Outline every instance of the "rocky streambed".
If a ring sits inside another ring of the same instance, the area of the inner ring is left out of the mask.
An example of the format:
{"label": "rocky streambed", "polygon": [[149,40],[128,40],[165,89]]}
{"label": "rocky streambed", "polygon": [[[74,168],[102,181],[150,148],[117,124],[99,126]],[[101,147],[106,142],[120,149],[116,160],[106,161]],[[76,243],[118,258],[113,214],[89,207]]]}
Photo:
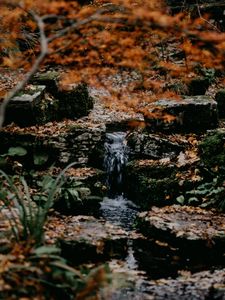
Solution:
{"label": "rocky streambed", "polygon": [[[86,86],[74,86],[68,91],[57,93],[57,75],[36,77],[32,84],[46,86],[36,93],[27,96],[14,99],[8,113],[13,116],[12,109],[24,109],[34,113],[39,112],[40,119],[24,118],[22,123],[5,126],[0,133],[1,147],[0,151],[1,167],[9,174],[25,175],[34,194],[43,183],[46,176],[54,179],[70,162],[74,165],[65,172],[64,183],[49,215],[45,230],[46,244],[56,244],[61,248],[63,256],[74,266],[88,265],[92,267],[106,262],[111,267],[112,285],[101,289],[102,299],[190,299],[225,299],[225,276],[224,245],[225,241],[224,214],[218,210],[225,208],[224,166],[225,158],[224,147],[225,131],[222,120],[218,118],[218,104],[211,96],[195,96],[184,97],[182,101],[160,100],[155,107],[148,107],[151,112],[161,107],[166,113],[174,116],[172,122],[166,123],[159,120],[145,120],[147,128],[134,128],[129,125],[135,120],[143,122],[143,117],[118,113],[108,110],[99,102],[97,90],[91,92]],[[7,211],[2,210],[1,225],[2,231],[8,231],[9,225],[3,216]],[[6,251],[8,239],[1,239],[2,251]],[[42,103],[44,96],[48,104],[38,110],[36,106]],[[60,108],[62,101],[68,102],[63,112]],[[76,107],[87,102],[75,115]],[[220,101],[224,94],[220,91]],[[74,115],[71,121],[71,114],[74,110]],[[30,124],[34,121],[40,125]],[[93,104],[95,108],[89,112]],[[48,114],[49,108],[52,113]]]}

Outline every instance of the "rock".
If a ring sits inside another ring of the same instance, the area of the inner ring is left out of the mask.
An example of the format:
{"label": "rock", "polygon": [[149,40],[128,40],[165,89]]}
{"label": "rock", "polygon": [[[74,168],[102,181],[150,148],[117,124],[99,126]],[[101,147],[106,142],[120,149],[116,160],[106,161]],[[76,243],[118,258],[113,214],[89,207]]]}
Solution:
{"label": "rock", "polygon": [[160,300],[166,299],[175,300],[179,299],[184,300],[197,300],[214,299],[218,299],[225,300],[225,268],[220,270],[208,271],[204,271],[193,274],[186,272],[181,272],[181,275],[176,279],[160,279],[156,281],[152,281],[146,282],[144,289],[145,289],[145,293],[149,294],[149,299]]}
{"label": "rock", "polygon": [[[83,216],[70,216],[66,217],[52,217],[51,222],[56,225],[51,227],[51,223],[49,223],[47,230],[47,239],[52,238],[57,239],[62,250],[62,256],[74,263],[81,263],[90,261],[103,260],[112,257],[124,257],[127,252],[127,247],[128,233],[119,227],[111,224],[103,220],[98,220],[93,217]],[[55,230],[55,226],[58,228]]]}
{"label": "rock", "polygon": [[129,148],[129,155],[130,159],[156,159],[169,158],[171,159],[175,157],[182,151],[184,147],[175,142],[172,142],[168,139],[159,136],[155,134],[150,134],[143,132],[134,131],[129,134],[127,138],[127,144]]}
{"label": "rock", "polygon": [[209,131],[203,139],[199,146],[200,154],[201,161],[204,163],[204,166],[220,176],[224,176],[225,170],[224,168],[225,164],[225,150],[224,146],[225,142],[225,129],[217,129],[215,130]]}
{"label": "rock", "polygon": [[173,200],[177,194],[180,190],[178,182],[175,175],[177,170],[175,164],[168,162],[164,162],[149,160],[136,160],[128,163],[126,168],[125,175],[125,192],[128,198],[135,202],[143,209],[149,209],[153,205],[161,206],[171,204]]}
{"label": "rock", "polygon": [[199,78],[195,78],[190,81],[188,85],[189,95],[193,96],[200,95],[205,95],[206,92],[210,84],[210,82],[209,78],[205,77],[201,77]]}
{"label": "rock", "polygon": [[177,249],[177,255],[183,257],[187,257],[198,262],[203,262],[206,264],[224,264],[225,262],[224,254],[225,236],[225,214],[217,213],[214,211],[205,210],[198,207],[173,205],[171,206],[166,206],[162,208],[153,207],[150,211],[139,213],[138,218],[138,226],[144,234],[154,239],[167,243],[172,247]]}
{"label": "rock", "polygon": [[156,113],[160,111],[162,115],[169,115],[173,117],[168,123],[164,121],[158,117],[153,118],[147,117],[145,118],[148,125],[148,129],[151,131],[163,131],[171,133],[174,132],[199,132],[203,131],[217,127],[218,123],[217,104],[211,97],[207,96],[193,96],[191,97],[186,97],[180,100],[166,99],[162,99],[156,102],[150,107],[149,112],[152,114]]}
{"label": "rock", "polygon": [[218,113],[220,118],[225,118],[225,89],[221,89],[223,90],[219,90],[216,94],[215,97],[216,103],[217,101]]}
{"label": "rock", "polygon": [[[104,129],[100,126],[94,126],[86,124],[80,124],[69,122],[68,126],[63,123],[56,123],[58,124],[49,123],[39,129],[36,127],[31,127],[24,131],[18,129],[11,131],[6,129],[0,132],[1,145],[0,154],[7,154],[10,147],[22,147],[27,150],[27,155],[19,157],[14,157],[26,168],[46,168],[54,164],[58,166],[64,167],[73,162],[78,166],[86,166],[94,148],[98,141],[101,140]],[[38,157],[45,156],[46,158],[43,164],[37,165],[36,163]]]}
{"label": "rock", "polygon": [[63,118],[76,119],[87,115],[89,111],[93,108],[93,100],[89,95],[88,89],[86,84],[82,83],[81,84],[73,85],[70,86],[69,90],[60,90],[58,94],[59,104],[59,111],[60,119]]}
{"label": "rock", "polygon": [[42,85],[46,86],[46,91],[51,94],[55,97],[57,98],[58,97],[59,89],[59,80],[60,76],[59,72],[55,71],[48,71],[44,73],[36,73],[32,78],[30,81],[32,84],[38,85]]}
{"label": "rock", "polygon": [[60,120],[64,118],[75,119],[82,117],[87,115],[89,111],[93,108],[93,99],[90,95],[86,84],[85,83],[75,84],[70,84],[64,88],[60,88],[59,83],[60,77],[60,73],[56,71],[50,71],[43,73],[39,73],[32,78],[32,82],[38,84],[42,84],[46,85],[47,90],[58,102],[58,107],[56,120]]}
{"label": "rock", "polygon": [[6,116],[4,124],[8,124],[13,122],[21,126],[29,126],[43,123],[48,113],[42,105],[44,94],[46,87],[42,85],[34,86],[30,85],[27,89],[23,90],[20,94],[14,97],[9,103],[6,110]]}

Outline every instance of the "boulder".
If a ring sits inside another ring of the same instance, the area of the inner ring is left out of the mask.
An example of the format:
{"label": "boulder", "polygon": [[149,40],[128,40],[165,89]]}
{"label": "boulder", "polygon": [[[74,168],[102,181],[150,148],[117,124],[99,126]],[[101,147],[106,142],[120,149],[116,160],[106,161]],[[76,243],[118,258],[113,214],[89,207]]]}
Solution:
{"label": "boulder", "polygon": [[93,99],[89,95],[88,89],[86,84],[82,83],[79,84],[73,85],[72,85],[66,90],[60,90],[58,94],[59,106],[59,119],[63,118],[76,119],[87,115],[89,111],[93,108]]}
{"label": "boulder", "polygon": [[[172,133],[173,132],[182,132],[186,133],[191,132],[200,132],[217,127],[218,123],[217,103],[211,97],[207,96],[194,96],[190,97],[186,97],[180,100],[166,99],[162,99],[156,102],[150,106],[149,111],[150,115],[155,117],[150,117],[146,116],[145,118],[148,125],[148,129],[151,131],[160,131]],[[168,123],[156,115],[160,112],[161,116],[169,115],[170,117]]]}
{"label": "boulder", "polygon": [[139,205],[143,209],[149,209],[153,205],[161,206],[171,204],[179,192],[179,183],[176,177],[176,168],[175,164],[168,162],[148,160],[136,160],[128,163],[126,167],[125,176],[125,193],[127,197]]}
{"label": "boulder", "polygon": [[42,85],[46,86],[46,91],[51,94],[55,97],[57,98],[59,90],[59,84],[60,73],[52,70],[53,71],[49,71],[42,73],[37,73],[31,78],[30,82],[33,84],[38,85]]}
{"label": "boulder", "polygon": [[195,78],[190,81],[188,85],[188,94],[192,96],[201,95],[205,95],[206,92],[210,84],[210,82],[209,78],[205,77],[198,77],[200,78]]}

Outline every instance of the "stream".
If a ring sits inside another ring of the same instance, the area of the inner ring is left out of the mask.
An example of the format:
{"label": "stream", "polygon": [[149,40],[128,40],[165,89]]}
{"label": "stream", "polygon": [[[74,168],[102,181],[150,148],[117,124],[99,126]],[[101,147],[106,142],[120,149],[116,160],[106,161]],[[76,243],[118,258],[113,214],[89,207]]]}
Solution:
{"label": "stream", "polygon": [[[134,229],[134,222],[138,211],[138,207],[124,196],[123,190],[124,184],[123,179],[123,172],[128,160],[129,150],[126,144],[126,133],[122,132],[112,132],[106,134],[106,140],[104,145],[105,149],[104,166],[107,174],[106,183],[109,191],[108,196],[103,198],[100,209],[102,217],[109,222],[119,226],[127,231],[131,233]],[[116,292],[112,297],[113,300],[130,299],[129,293],[130,293],[132,289],[135,294],[135,299],[141,299],[140,297],[136,298],[138,294],[142,292],[142,287],[143,283],[141,277],[130,290],[130,288],[123,288]],[[128,242],[128,251],[123,268],[129,271],[138,271],[139,268],[138,263],[134,256],[134,251],[133,240],[129,239]]]}
{"label": "stream", "polygon": [[[177,291],[182,295],[182,299],[206,299],[202,294],[205,288],[192,287],[192,281],[186,285],[188,298],[183,297],[183,279],[175,281],[179,274],[179,270],[186,270],[196,272],[210,268],[205,266],[205,262],[194,258],[190,258],[188,254],[176,256],[173,248],[164,247],[165,245],[157,241],[149,239],[138,238],[136,239],[132,237],[135,232],[134,223],[139,210],[137,206],[124,195],[124,172],[129,156],[129,150],[126,144],[126,132],[107,132],[104,146],[105,150],[104,163],[104,168],[107,174],[105,180],[109,191],[107,197],[104,197],[100,209],[102,217],[107,221],[124,229],[129,235],[127,256],[122,260],[108,262],[113,272],[119,265],[127,278],[121,280],[122,285],[114,289],[110,295],[104,295],[103,299],[112,300],[118,300],[171,299],[177,299]],[[163,280],[167,283],[163,287],[158,289],[157,280]],[[157,295],[155,298],[151,296],[153,292]],[[196,275],[196,282],[198,282],[198,276],[202,275]],[[189,286],[193,291],[189,292]],[[167,291],[170,295],[167,299]]]}

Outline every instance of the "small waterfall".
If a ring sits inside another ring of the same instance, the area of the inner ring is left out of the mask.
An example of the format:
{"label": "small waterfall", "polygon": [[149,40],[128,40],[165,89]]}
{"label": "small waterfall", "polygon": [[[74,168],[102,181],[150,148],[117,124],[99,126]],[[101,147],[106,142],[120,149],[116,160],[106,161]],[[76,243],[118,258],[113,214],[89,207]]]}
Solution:
{"label": "small waterfall", "polygon": [[[126,132],[113,132],[106,135],[105,148],[104,167],[107,173],[106,183],[109,189],[108,197],[105,197],[101,203],[101,215],[108,221],[123,228],[128,232],[132,232],[134,228],[133,227],[134,222],[138,210],[135,204],[127,199],[126,198],[123,193],[124,185],[123,179],[124,171],[128,158],[129,151],[126,142]],[[138,272],[138,263],[134,255],[133,240],[129,238],[128,243],[128,251],[123,268],[134,272]],[[115,293],[111,299],[117,300],[122,299],[129,299],[129,287],[127,290],[120,289],[117,296]],[[141,290],[141,286],[142,278],[136,282],[132,288],[139,293]]]}
{"label": "small waterfall", "polygon": [[135,204],[125,198],[123,194],[123,177],[124,169],[128,160],[128,148],[126,144],[126,132],[113,132],[106,134],[105,148],[104,167],[107,174],[106,183],[109,189],[108,197],[104,198],[101,204],[101,211],[104,218],[113,223],[119,225],[127,230],[132,230],[133,223],[136,215],[137,211]]}
{"label": "small waterfall", "polygon": [[104,145],[105,148],[104,167],[107,173],[107,178],[106,183],[109,189],[109,194],[112,198],[122,194],[123,188],[123,171],[128,159],[128,149],[126,143],[125,136],[126,138],[126,133],[122,132],[115,132],[111,133],[106,133],[106,141]]}

